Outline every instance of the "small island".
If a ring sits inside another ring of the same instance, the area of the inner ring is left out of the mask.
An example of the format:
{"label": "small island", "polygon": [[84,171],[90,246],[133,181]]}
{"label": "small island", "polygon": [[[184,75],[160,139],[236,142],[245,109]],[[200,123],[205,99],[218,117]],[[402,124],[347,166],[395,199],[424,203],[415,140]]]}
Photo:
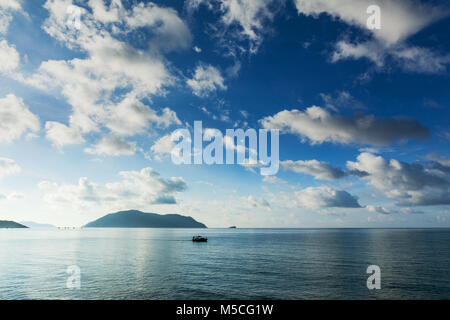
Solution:
{"label": "small island", "polygon": [[108,214],[100,218],[85,225],[84,228],[208,228],[202,223],[198,222],[191,217],[177,214],[168,214],[162,215],[154,213],[147,213],[136,210],[129,210],[127,211],[121,211],[114,213]]}
{"label": "small island", "polygon": [[16,222],[12,221],[0,220],[0,228],[29,228],[25,226]]}

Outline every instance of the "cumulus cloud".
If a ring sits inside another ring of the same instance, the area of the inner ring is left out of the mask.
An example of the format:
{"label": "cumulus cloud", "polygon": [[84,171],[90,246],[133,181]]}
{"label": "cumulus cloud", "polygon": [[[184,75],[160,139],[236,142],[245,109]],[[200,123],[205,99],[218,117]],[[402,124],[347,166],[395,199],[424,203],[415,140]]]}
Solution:
{"label": "cumulus cloud", "polygon": [[77,184],[65,184],[61,185],[55,189],[53,185],[52,190],[44,195],[44,199],[49,203],[55,205],[61,204],[75,207],[79,209],[89,208],[90,209],[106,208],[110,209],[139,208],[145,208],[152,204],[170,204],[177,203],[173,195],[186,190],[187,186],[183,178],[179,177],[163,178],[159,173],[148,167],[138,171],[123,171],[119,173],[122,179],[121,181],[108,183],[102,185],[92,182],[85,177],[80,178]]}
{"label": "cumulus cloud", "polygon": [[444,55],[440,55],[427,48],[415,47],[408,47],[404,48],[401,48],[392,52],[392,55],[396,57],[401,67],[406,70],[411,72],[432,73],[440,73],[446,71],[447,65],[450,61],[450,54]]}
{"label": "cumulus cloud", "polygon": [[155,199],[152,203],[155,204],[175,204],[177,203],[175,197],[170,195],[163,195],[165,196],[160,196]]}
{"label": "cumulus cloud", "polygon": [[17,97],[13,94],[7,94],[4,98],[0,98],[0,142],[10,142],[21,137],[25,132],[37,132],[40,128],[39,118],[29,110],[21,98]]}
{"label": "cumulus cloud", "polygon": [[20,172],[21,170],[20,166],[13,160],[12,159],[4,158],[0,158],[0,178],[4,177],[5,176]]}
{"label": "cumulus cloud", "polygon": [[384,207],[380,206],[366,205],[365,207],[369,212],[383,214],[391,214],[392,212],[392,211]]}
{"label": "cumulus cloud", "polygon": [[[16,75],[15,79],[42,89],[61,88],[61,92],[73,109],[66,131],[72,136],[71,143],[81,143],[85,134],[92,132],[101,132],[108,130],[116,135],[131,136],[144,133],[145,129],[151,129],[150,124],[163,127],[179,121],[174,112],[167,108],[159,111],[143,103],[143,99],[152,95],[165,94],[167,88],[175,82],[176,77],[172,75],[163,54],[170,51],[190,48],[191,36],[189,30],[175,10],[158,6],[152,3],[145,4],[141,3],[126,9],[119,0],[111,1],[108,6],[102,1],[91,0],[87,4],[93,12],[80,7],[82,16],[80,29],[67,28],[67,7],[73,3],[69,0],[48,0],[43,7],[48,10],[49,14],[42,27],[48,34],[76,52],[83,54],[83,58],[77,58],[69,60],[50,60],[42,62],[37,71],[30,76]],[[139,49],[126,42],[127,36],[139,28],[146,30],[144,39],[140,40],[148,49]]]}
{"label": "cumulus cloud", "polygon": [[270,209],[271,207],[270,203],[265,199],[261,197],[257,197],[252,195],[249,196],[243,199],[243,200],[246,204],[247,207],[252,208],[257,208]]}
{"label": "cumulus cloud", "polygon": [[5,40],[1,40],[0,43],[0,73],[6,73],[12,71],[18,67],[20,58],[18,53],[14,47],[13,46],[9,46],[8,42]]}
{"label": "cumulus cloud", "polygon": [[354,196],[344,190],[337,189],[329,186],[320,186],[318,187],[309,187],[301,190],[294,193],[296,200],[298,204],[304,207],[311,209],[325,208],[332,207],[355,208],[360,208],[357,197]]}
{"label": "cumulus cloud", "polygon": [[21,7],[20,0],[2,0],[2,2],[0,2],[0,9],[3,10],[19,10],[23,9]]}
{"label": "cumulus cloud", "polygon": [[196,67],[195,72],[192,78],[186,81],[187,85],[192,89],[192,93],[200,97],[204,97],[217,90],[225,90],[228,88],[224,84],[224,79],[218,69],[211,65],[205,65],[201,64]]}
{"label": "cumulus cloud", "polygon": [[[342,59],[352,59],[367,58],[374,62],[379,67],[383,66],[387,56],[392,58],[405,70],[411,72],[436,73],[445,70],[446,66],[450,61],[450,55],[441,55],[426,48],[410,47],[403,42],[408,38],[428,25],[450,14],[449,7],[409,0],[381,0],[374,3],[370,0],[295,0],[297,9],[300,14],[316,17],[321,13],[325,13],[348,24],[359,28],[372,35],[372,39],[364,42],[352,42],[348,40],[338,41],[331,60],[335,62]],[[371,29],[366,26],[369,15],[366,10],[369,6],[375,4],[380,7],[381,15],[381,29]]]}
{"label": "cumulus cloud", "polygon": [[351,59],[355,59],[366,58],[372,61],[379,67],[383,66],[384,62],[384,48],[379,46],[378,42],[370,41],[363,43],[351,43],[347,41],[342,40],[337,42],[335,46],[335,50],[331,58],[331,62],[336,62],[340,60]]}
{"label": "cumulus cloud", "polygon": [[267,183],[274,184],[282,184],[286,185],[289,184],[288,182],[282,179],[277,177],[278,176],[264,176],[262,181]]}
{"label": "cumulus cloud", "polygon": [[138,5],[134,6],[131,13],[127,15],[126,20],[127,25],[133,29],[141,27],[152,27],[152,40],[149,44],[151,48],[160,51],[171,51],[191,48],[190,47],[192,36],[190,31],[185,23],[178,15],[177,11],[171,8],[163,8],[153,3],[149,3],[145,4],[141,2]]}
{"label": "cumulus cloud", "polygon": [[450,169],[450,158],[448,157],[438,156],[438,155],[434,153],[431,153],[426,156],[426,159],[434,162],[439,164],[444,167],[449,167]]}
{"label": "cumulus cloud", "polygon": [[274,115],[263,118],[260,122],[265,129],[277,129],[294,134],[299,135],[303,141],[310,141],[311,145],[325,142],[342,143],[344,144],[353,143],[365,144],[378,146],[390,144],[399,139],[411,138],[418,139],[424,139],[429,137],[429,130],[425,127],[415,120],[407,118],[376,118],[372,115],[359,115],[350,117],[346,117],[332,114],[325,109],[317,106],[311,106],[304,111],[296,110],[284,110]]}
{"label": "cumulus cloud", "polygon": [[26,15],[21,6],[20,1],[16,0],[4,0],[0,2],[0,73],[9,74],[13,71],[19,66],[20,58],[19,54],[14,46],[9,44],[6,40],[2,40],[1,36],[7,33],[10,23],[13,18],[13,14],[18,12]]}
{"label": "cumulus cloud", "polygon": [[163,157],[171,154],[172,150],[174,150],[175,144],[172,139],[172,135],[168,134],[159,138],[152,146],[150,149],[153,154],[155,154],[155,158],[158,160],[162,160]]}
{"label": "cumulus cloud", "polygon": [[[268,32],[268,23],[272,21],[278,10],[284,6],[284,0],[187,0],[187,9],[192,12],[201,5],[205,5],[208,9],[217,13],[220,17],[217,25],[212,26],[220,39],[222,45],[228,48],[234,55],[238,51],[240,52],[245,51],[251,53],[256,53],[263,40],[264,35]],[[225,35],[229,35],[239,42],[230,44],[230,41],[222,41]]]}
{"label": "cumulus cloud", "polygon": [[93,147],[84,149],[85,152],[91,154],[98,155],[120,156],[125,155],[133,155],[136,151],[137,147],[136,146],[136,142],[127,141],[120,137],[112,135],[108,135],[100,139]]}
{"label": "cumulus cloud", "polygon": [[347,161],[347,167],[351,170],[358,171],[366,174],[361,179],[367,180],[371,186],[380,191],[388,197],[397,200],[399,205],[441,205],[450,204],[450,192],[449,167],[426,166],[420,163],[409,163],[403,162],[393,159],[388,160],[382,157],[367,153],[361,153],[355,162]]}
{"label": "cumulus cloud", "polygon": [[274,14],[274,10],[271,10],[269,6],[275,2],[272,0],[230,0],[226,1],[221,1],[221,9],[223,13],[222,20],[223,23],[228,26],[235,24],[239,26],[241,35],[248,38],[251,44],[250,49],[251,52],[255,52],[262,41],[262,35],[264,31],[264,23],[273,19]]}
{"label": "cumulus cloud", "polygon": [[[368,152],[363,152],[357,157],[357,161],[347,161],[347,169],[343,170],[333,167],[329,164],[315,160],[297,161],[288,160],[280,162],[280,167],[284,170],[309,174],[315,177],[315,179],[334,180],[346,176],[353,175],[369,182],[369,184],[389,198],[396,200],[398,205],[404,206],[437,205],[450,204],[450,161],[444,157],[439,157],[433,154],[427,156],[427,161],[422,163],[416,162],[411,164],[393,159],[388,160]],[[367,205],[366,209],[371,212],[383,214],[398,213],[416,213],[417,210],[403,208],[399,210],[394,210],[379,206]]]}
{"label": "cumulus cloud", "polygon": [[345,41],[340,41],[336,43],[335,51],[332,56],[332,62],[336,62],[340,60],[366,58],[372,61],[379,67],[383,67],[387,56],[391,57],[399,67],[408,72],[432,74],[445,72],[447,69],[447,64],[450,63],[450,54],[442,55],[427,48],[400,45],[392,48],[386,48],[374,41],[370,41],[363,43],[352,43]]}
{"label": "cumulus cloud", "polygon": [[[348,24],[367,30],[372,33],[374,37],[383,41],[389,44],[393,44],[410,36],[432,22],[447,15],[450,11],[427,4],[421,4],[416,1],[404,0],[380,0],[375,3],[370,0],[295,0],[297,10],[301,14],[317,17],[320,13],[325,13],[335,18],[338,18]],[[368,15],[366,10],[372,4],[376,4],[380,7],[382,28],[370,30],[366,27]]]}
{"label": "cumulus cloud", "polygon": [[67,125],[57,122],[51,121],[47,121],[45,125],[46,134],[46,138],[52,142],[55,146],[59,148],[63,146],[68,145],[83,143],[85,141],[78,129],[66,126]]}
{"label": "cumulus cloud", "polygon": [[328,180],[334,180],[345,176],[346,172],[338,168],[333,167],[328,163],[315,160],[299,160],[297,161],[287,160],[285,161],[281,161],[280,164],[281,169],[295,172],[300,173],[305,173],[314,176],[315,179]]}
{"label": "cumulus cloud", "polygon": [[0,35],[5,34],[7,31],[9,27],[10,21],[11,23],[13,16],[12,18],[13,13],[18,12],[22,12],[22,8],[19,0],[3,0],[1,1],[0,2]]}
{"label": "cumulus cloud", "polygon": [[106,126],[115,134],[125,136],[131,136],[135,134],[142,133],[148,128],[149,124],[153,124],[157,127],[166,128],[173,124],[181,124],[175,112],[165,107],[159,114],[154,110],[144,104],[133,96],[129,96],[116,105],[107,108],[109,114]]}

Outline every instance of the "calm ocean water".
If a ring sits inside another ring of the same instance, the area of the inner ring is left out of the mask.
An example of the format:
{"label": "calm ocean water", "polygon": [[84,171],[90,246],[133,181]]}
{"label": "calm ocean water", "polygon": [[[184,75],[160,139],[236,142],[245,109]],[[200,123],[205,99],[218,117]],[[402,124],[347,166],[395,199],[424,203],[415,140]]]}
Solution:
{"label": "calm ocean water", "polygon": [[[88,229],[72,230],[0,229],[0,299],[450,299],[450,229],[209,229]],[[381,269],[381,290],[368,290],[366,268],[370,265],[378,265]],[[78,265],[81,271],[81,289],[70,289],[66,288],[67,266]],[[208,243],[193,243],[190,239],[196,233],[208,236]]]}

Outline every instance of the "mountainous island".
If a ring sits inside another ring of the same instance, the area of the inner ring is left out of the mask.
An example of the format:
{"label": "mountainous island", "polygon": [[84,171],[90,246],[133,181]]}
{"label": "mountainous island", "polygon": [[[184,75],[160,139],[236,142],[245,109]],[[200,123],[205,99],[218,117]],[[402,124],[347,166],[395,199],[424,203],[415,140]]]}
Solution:
{"label": "mountainous island", "polygon": [[198,222],[191,217],[184,216],[176,214],[168,214],[162,215],[154,213],[147,213],[136,210],[130,210],[126,211],[121,211],[114,213],[108,214],[100,218],[85,225],[85,228],[93,227],[98,228],[208,228],[202,223]]}
{"label": "mountainous island", "polygon": [[0,228],[29,228],[21,224],[17,223],[13,221],[0,220]]}

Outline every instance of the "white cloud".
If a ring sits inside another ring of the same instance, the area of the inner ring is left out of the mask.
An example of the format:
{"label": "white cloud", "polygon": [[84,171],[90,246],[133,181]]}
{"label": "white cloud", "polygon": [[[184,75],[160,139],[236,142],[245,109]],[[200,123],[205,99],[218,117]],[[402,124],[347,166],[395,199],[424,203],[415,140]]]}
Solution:
{"label": "white cloud", "polygon": [[16,0],[4,0],[0,1],[0,35],[4,34],[8,31],[9,25],[12,20],[12,14],[15,12],[21,12],[22,10],[21,6],[20,1]]}
{"label": "white cloud", "polygon": [[0,200],[17,200],[21,200],[25,198],[25,195],[23,193],[15,192],[11,192],[13,193],[5,194],[0,194]]}
{"label": "white cloud", "polygon": [[61,123],[52,121],[47,121],[45,125],[46,134],[46,138],[52,142],[55,146],[59,148],[66,145],[79,144],[85,141],[81,134],[79,130],[75,129],[76,128],[69,127]]}
{"label": "white cloud", "polygon": [[173,204],[174,200],[174,195],[185,190],[187,186],[183,178],[179,177],[164,178],[157,172],[150,168],[144,168],[139,171],[123,171],[118,174],[122,177],[122,181],[107,183],[103,185],[89,181],[86,177],[81,177],[76,185],[66,184],[60,186],[55,190],[44,195],[44,199],[49,203],[53,205],[66,205],[81,210],[85,209],[89,210],[116,210],[134,208],[147,208],[153,204]]}
{"label": "white cloud", "polygon": [[315,179],[330,180],[334,180],[342,177],[346,175],[346,172],[338,168],[334,168],[328,163],[315,160],[299,160],[297,161],[287,160],[280,162],[280,166],[282,170],[288,170],[299,173],[304,173],[312,175]]}
{"label": "white cloud", "polygon": [[[372,33],[375,38],[379,39],[388,44],[393,44],[410,36],[432,22],[448,14],[447,10],[427,4],[421,4],[416,1],[404,0],[379,0],[375,2],[371,0],[294,0],[299,13],[316,17],[321,13],[325,13],[335,18],[338,18],[350,25],[359,27]],[[381,28],[370,30],[367,27],[367,20],[369,15],[366,11],[369,6],[374,4],[379,5],[381,12]]]}
{"label": "white cloud", "polygon": [[[142,100],[152,95],[165,94],[167,87],[173,85],[176,79],[171,73],[163,53],[190,47],[191,35],[186,25],[173,9],[160,7],[152,3],[146,4],[139,4],[129,9],[125,8],[119,0],[113,0],[108,7],[101,1],[89,1],[88,5],[93,9],[92,13],[81,7],[81,29],[67,28],[67,7],[73,3],[69,0],[48,0],[44,6],[50,13],[42,28],[51,36],[60,41],[69,48],[87,57],[68,60],[50,60],[42,63],[37,72],[28,77],[20,75],[15,76],[16,79],[39,88],[61,88],[62,93],[72,107],[72,111],[66,131],[71,136],[70,143],[83,143],[82,136],[92,131],[99,132],[109,130],[116,135],[131,136],[151,130],[150,124],[165,127],[173,123],[180,123],[175,113],[168,108],[158,111],[144,104]],[[148,44],[148,50],[137,49],[121,39],[126,39],[127,34],[138,28],[146,28],[146,38],[142,40]]]}
{"label": "white cloud", "polygon": [[450,168],[441,166],[432,166],[426,167],[419,163],[413,163],[411,164],[393,159],[387,160],[385,158],[368,153],[361,153],[355,162],[347,161],[347,167],[351,170],[358,171],[364,173],[362,179],[367,180],[371,186],[380,191],[388,197],[397,200],[399,205],[429,205],[450,204],[450,180],[449,178]]}
{"label": "white cloud", "polygon": [[7,94],[4,98],[0,98],[0,142],[10,142],[21,137],[25,133],[28,131],[35,132],[40,129],[40,125],[38,117],[31,112],[25,105],[22,99],[12,94]]}
{"label": "white cloud", "polygon": [[112,0],[109,6],[106,6],[103,0],[89,0],[88,4],[92,9],[93,14],[94,18],[101,22],[106,23],[118,22],[120,18],[119,17],[123,12],[123,7],[121,1]]}
{"label": "white cloud", "polygon": [[269,5],[275,1],[272,0],[229,0],[225,1],[221,1],[221,9],[223,12],[222,21],[225,25],[230,26],[236,24],[240,27],[241,31],[240,30],[241,35],[249,39],[251,44],[250,51],[255,53],[262,40],[262,33],[264,32],[265,22],[273,19],[274,11],[269,8]]}
{"label": "white cloud", "polygon": [[187,26],[174,9],[160,7],[153,3],[143,4],[145,3],[140,3],[134,7],[133,6],[132,13],[128,14],[126,19],[127,25],[133,29],[140,27],[150,27],[152,34],[152,40],[149,44],[151,49],[159,51],[170,51],[189,48],[192,40],[192,36]]}
{"label": "white cloud", "polygon": [[217,90],[225,90],[228,88],[224,84],[224,79],[218,69],[211,65],[205,65],[201,64],[196,67],[195,72],[192,78],[187,80],[187,84],[192,90],[195,95],[202,97],[206,96],[213,92]]}
{"label": "white cloud", "polygon": [[392,143],[399,139],[411,138],[420,139],[428,138],[429,134],[428,129],[415,120],[407,118],[396,118],[378,119],[371,115],[360,115],[352,117],[345,117],[332,114],[323,108],[316,106],[311,106],[304,111],[294,110],[284,110],[274,115],[263,118],[260,122],[265,129],[279,129],[283,131],[299,135],[303,141],[309,140],[313,144],[328,142],[349,144],[347,143],[356,143],[374,145],[378,146]]}
{"label": "white cloud", "polygon": [[365,207],[369,212],[383,214],[391,214],[392,212],[392,211],[384,207],[380,206],[366,205]]}
{"label": "white cloud", "polygon": [[136,142],[127,141],[120,137],[116,136],[105,136],[99,140],[92,148],[86,148],[83,150],[87,153],[97,155],[108,155],[112,156],[133,155],[136,151],[137,147],[136,146]]}
{"label": "white cloud", "polygon": [[21,10],[20,0],[2,0],[0,3],[0,8],[3,10]]}
{"label": "white cloud", "polygon": [[265,199],[261,197],[255,197],[257,196],[250,195],[250,196],[242,198],[242,199],[248,208],[260,208],[270,210],[271,206],[269,202]]}
{"label": "white cloud", "polygon": [[[446,64],[450,62],[449,55],[442,56],[425,48],[411,47],[404,45],[404,40],[416,33],[428,25],[450,14],[448,7],[441,7],[433,4],[407,0],[380,0],[375,3],[370,0],[295,0],[298,13],[316,17],[323,12],[350,25],[358,27],[372,35],[373,39],[360,43],[353,43],[347,40],[338,41],[332,57],[333,62],[343,59],[358,59],[364,57],[370,59],[379,67],[384,66],[386,56],[393,57],[404,70],[411,72],[436,73],[443,71]],[[370,30],[366,26],[369,15],[366,10],[369,6],[375,4],[380,7],[381,15],[381,28]]]}
{"label": "white cloud", "polygon": [[25,198],[25,195],[23,193],[17,192],[12,192],[7,195],[7,199],[10,200],[20,200]]}
{"label": "white cloud", "polygon": [[0,10],[0,35],[6,33],[9,27],[9,25],[12,19],[12,16],[8,14],[7,15],[4,11]]}
{"label": "white cloud", "polygon": [[44,180],[38,183],[38,188],[41,190],[48,190],[55,189],[59,186],[58,185],[56,182]]}
{"label": "white cloud", "polygon": [[157,160],[162,160],[163,157],[171,154],[172,150],[174,150],[175,144],[172,139],[172,135],[168,134],[160,138],[155,142],[151,148],[152,153],[154,153]]}
{"label": "white cloud", "polygon": [[429,160],[434,161],[445,167],[450,167],[450,157],[445,157],[439,156],[434,153],[433,153],[426,155],[426,159]]}
{"label": "white cloud", "polygon": [[21,171],[21,169],[20,167],[14,160],[6,158],[0,158],[0,178],[4,177],[5,176],[17,173]]}
{"label": "white cloud", "polygon": [[166,128],[173,124],[181,124],[175,112],[165,107],[159,115],[155,110],[154,110],[144,104],[133,96],[127,96],[126,98],[116,105],[107,108],[108,114],[107,118],[108,118],[106,125],[113,133],[124,136],[131,136],[135,134],[145,132],[148,128],[150,123],[162,128]]}
{"label": "white cloud", "polygon": [[400,208],[399,212],[403,214],[424,214],[424,211],[418,210],[414,210],[410,208],[406,208],[408,207],[404,208]]}
{"label": "white cloud", "polygon": [[345,91],[339,91],[334,95],[321,93],[320,96],[325,103],[325,107],[331,110],[336,111],[340,109],[367,109],[364,105],[352,96],[349,92]]}
{"label": "white cloud", "polygon": [[340,60],[350,59],[354,59],[367,58],[373,62],[380,67],[384,65],[385,52],[384,48],[381,48],[379,44],[373,41],[369,41],[364,43],[358,43],[354,44],[346,41],[338,41],[335,46],[335,50],[331,58],[332,62],[336,62]]}
{"label": "white cloud", "polygon": [[332,56],[332,61],[334,62],[345,59],[352,59],[367,58],[375,63],[379,67],[383,67],[387,56],[392,57],[397,65],[405,71],[416,73],[425,73],[429,74],[445,72],[450,61],[450,54],[442,55],[427,48],[400,45],[390,48],[381,47],[379,43],[372,41],[354,44],[346,41],[339,41],[336,45],[336,49]]}
{"label": "white cloud", "polygon": [[18,53],[14,47],[13,46],[9,46],[7,41],[5,40],[1,40],[0,43],[0,73],[6,73],[12,71],[17,68],[19,64],[20,58]]}
{"label": "white cloud", "polygon": [[431,50],[426,48],[416,47],[407,47],[405,48],[401,48],[392,52],[392,55],[397,58],[398,62],[403,69],[410,72],[433,73],[441,73],[446,71],[446,66],[450,61],[450,54],[442,56],[436,53]]}
{"label": "white cloud", "polygon": [[[212,26],[221,44],[231,50],[232,54],[239,52],[247,51],[251,53],[256,53],[262,42],[264,34],[268,32],[268,22],[272,21],[278,10],[284,6],[284,0],[191,0],[187,0],[187,9],[192,12],[203,4],[209,9],[220,15],[217,25]],[[248,49],[238,43],[231,43],[231,40],[222,41],[226,35],[237,40],[248,42]]]}
{"label": "white cloud", "polygon": [[300,205],[307,208],[312,209],[324,208],[333,207],[356,208],[360,208],[357,198],[346,191],[327,186],[321,186],[317,187],[309,187],[294,193],[296,201]]}
{"label": "white cloud", "polygon": [[415,210],[411,208],[407,207],[400,208],[399,210],[395,210],[391,209],[381,206],[366,205],[364,208],[370,212],[375,213],[380,215],[399,214],[397,213],[404,214],[424,214],[424,211],[419,210]]}
{"label": "white cloud", "polygon": [[267,183],[274,184],[283,184],[287,185],[288,183],[288,182],[282,179],[277,177],[278,176],[264,176],[262,181]]}

